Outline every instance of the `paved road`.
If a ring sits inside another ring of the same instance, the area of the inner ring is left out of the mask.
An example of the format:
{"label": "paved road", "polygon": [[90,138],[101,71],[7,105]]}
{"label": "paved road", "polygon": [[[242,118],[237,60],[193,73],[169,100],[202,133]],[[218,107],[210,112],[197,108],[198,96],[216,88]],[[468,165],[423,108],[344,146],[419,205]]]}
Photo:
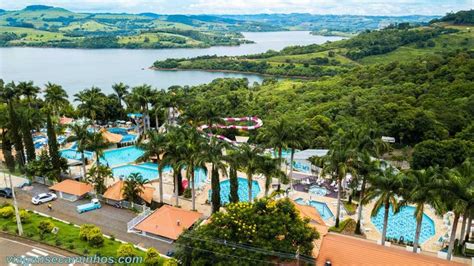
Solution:
{"label": "paved road", "polygon": [[127,232],[127,223],[137,215],[131,211],[124,209],[120,209],[104,204],[100,209],[81,214],[76,213],[76,206],[88,202],[87,200],[82,200],[75,202],[71,202],[59,199],[51,203],[53,210],[49,211],[46,204],[40,205],[33,205],[31,202],[31,197],[36,194],[49,191],[48,187],[35,183],[31,190],[16,190],[18,203],[21,208],[39,211],[64,220],[80,225],[86,223],[94,224],[100,227],[105,234],[115,236],[115,238],[136,244],[146,248],[153,247],[157,249],[160,253],[164,254],[174,248],[170,244],[136,234]]}
{"label": "paved road", "polygon": [[[58,257],[75,256],[74,254],[65,253],[64,251],[50,247],[47,247],[38,243],[9,236],[4,236],[3,233],[0,237],[0,259],[1,257],[0,265],[4,265],[15,266],[20,264],[12,262],[7,260],[7,256],[16,256],[30,258],[37,258],[45,256],[54,256]],[[34,264],[37,265],[48,265],[46,264]],[[69,265],[67,264],[56,264],[59,265]]]}

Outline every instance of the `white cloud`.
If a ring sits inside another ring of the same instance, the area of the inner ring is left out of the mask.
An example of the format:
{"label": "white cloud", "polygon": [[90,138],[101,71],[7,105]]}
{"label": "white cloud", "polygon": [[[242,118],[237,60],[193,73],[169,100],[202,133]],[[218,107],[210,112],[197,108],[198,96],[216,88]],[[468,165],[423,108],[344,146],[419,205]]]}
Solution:
{"label": "white cloud", "polygon": [[283,13],[300,12],[320,14],[348,14],[371,15],[400,15],[415,14],[440,15],[450,11],[474,8],[474,0],[183,0],[179,1],[161,0],[42,0],[38,1],[26,0],[1,0],[0,8],[9,9],[23,9],[26,5],[39,4],[50,5],[62,7],[75,11],[86,12],[127,12],[138,13],[143,12],[197,14],[209,13],[228,14],[271,13]]}

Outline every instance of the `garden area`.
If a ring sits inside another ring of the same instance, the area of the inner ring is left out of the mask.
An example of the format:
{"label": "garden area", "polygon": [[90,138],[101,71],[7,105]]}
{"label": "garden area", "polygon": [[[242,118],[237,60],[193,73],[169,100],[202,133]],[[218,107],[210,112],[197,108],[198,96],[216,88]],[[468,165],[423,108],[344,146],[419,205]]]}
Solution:
{"label": "garden area", "polygon": [[[71,223],[66,223],[22,209],[19,212],[23,227],[24,232],[23,237],[74,253],[86,256],[121,257],[142,257],[145,265],[174,265],[174,261],[160,257],[160,254],[153,248],[149,248],[146,252],[134,247],[131,243],[126,243],[116,240],[114,236],[105,237],[99,227],[91,224],[84,224],[79,227]],[[2,203],[0,206],[0,230],[8,234],[17,235],[17,225],[13,206],[7,203]]]}

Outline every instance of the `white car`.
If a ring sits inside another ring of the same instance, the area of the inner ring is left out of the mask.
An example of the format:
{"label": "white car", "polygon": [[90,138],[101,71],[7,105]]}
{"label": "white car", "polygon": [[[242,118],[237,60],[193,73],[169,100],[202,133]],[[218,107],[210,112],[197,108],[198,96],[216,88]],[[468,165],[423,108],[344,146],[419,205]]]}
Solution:
{"label": "white car", "polygon": [[31,202],[36,205],[43,203],[44,203],[55,200],[57,197],[55,193],[50,192],[48,193],[42,193],[37,195],[32,198]]}

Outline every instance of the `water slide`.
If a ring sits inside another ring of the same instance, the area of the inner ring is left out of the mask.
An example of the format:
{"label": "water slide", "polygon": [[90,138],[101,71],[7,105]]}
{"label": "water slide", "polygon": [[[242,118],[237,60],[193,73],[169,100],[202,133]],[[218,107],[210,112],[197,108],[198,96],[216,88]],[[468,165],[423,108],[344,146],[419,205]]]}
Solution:
{"label": "water slide", "polygon": [[[257,129],[263,126],[263,121],[259,118],[255,116],[251,117],[231,118],[222,118],[223,121],[230,124],[213,124],[212,123],[211,128],[227,129],[235,129],[248,131]],[[239,145],[239,142],[230,139],[222,135],[216,135],[211,133],[207,133],[208,136],[214,136],[219,139],[225,141],[234,145]],[[249,126],[235,125],[231,123],[238,122],[243,122],[241,121],[251,122],[254,124],[250,126]],[[208,129],[209,129],[209,125],[203,125],[198,128],[200,131],[204,131]]]}

